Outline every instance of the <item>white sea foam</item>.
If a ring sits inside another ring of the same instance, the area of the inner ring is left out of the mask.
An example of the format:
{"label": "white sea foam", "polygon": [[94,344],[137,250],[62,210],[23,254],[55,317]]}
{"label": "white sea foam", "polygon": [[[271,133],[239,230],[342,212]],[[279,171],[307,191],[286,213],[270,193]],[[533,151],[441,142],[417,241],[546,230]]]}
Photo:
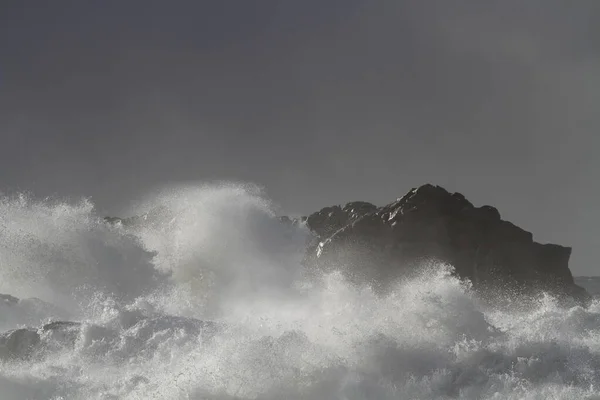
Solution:
{"label": "white sea foam", "polygon": [[[561,308],[549,297],[536,308],[525,312],[491,310],[477,301],[468,284],[451,277],[450,266],[429,264],[419,276],[398,283],[383,298],[366,286],[349,285],[338,272],[329,274],[318,284],[304,279],[300,262],[308,232],[304,226],[289,226],[276,220],[272,207],[259,190],[249,185],[221,184],[169,188],[145,200],[131,214],[148,214],[147,219],[134,227],[105,225],[88,200],[73,204],[35,200],[22,196],[0,201],[0,292],[18,297],[0,303],[0,387],[1,399],[350,399],[600,399],[600,302],[587,307]],[[50,320],[67,318],[82,323],[77,325],[56,325],[35,331]],[[10,333],[29,325],[37,328]]]}

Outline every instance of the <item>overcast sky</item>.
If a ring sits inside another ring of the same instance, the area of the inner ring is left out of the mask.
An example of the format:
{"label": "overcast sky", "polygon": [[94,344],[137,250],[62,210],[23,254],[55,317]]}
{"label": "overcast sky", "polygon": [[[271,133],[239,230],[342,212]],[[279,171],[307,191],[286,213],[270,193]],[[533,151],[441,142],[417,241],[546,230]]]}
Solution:
{"label": "overcast sky", "polygon": [[574,246],[571,266],[576,274],[600,274],[597,261],[600,256],[600,160],[597,154],[600,142],[600,0],[459,1],[435,0],[162,1],[154,0],[57,1],[2,0],[0,6],[0,191],[30,190],[38,195],[91,196],[102,211],[116,213],[151,189],[171,182],[231,179],[264,184],[270,197],[288,213],[306,213],[327,205],[361,199],[384,205],[412,187],[429,182],[463,193],[476,204],[495,204],[504,217],[533,232],[536,239]]}

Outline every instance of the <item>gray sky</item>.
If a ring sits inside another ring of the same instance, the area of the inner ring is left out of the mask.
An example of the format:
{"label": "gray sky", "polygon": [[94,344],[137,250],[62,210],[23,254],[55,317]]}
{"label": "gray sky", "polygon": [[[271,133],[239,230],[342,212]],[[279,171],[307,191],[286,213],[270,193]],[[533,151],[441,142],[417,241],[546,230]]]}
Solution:
{"label": "gray sky", "polygon": [[285,212],[304,213],[329,205],[359,199],[385,204],[413,187],[428,182],[461,192],[477,204],[497,205],[504,217],[534,232],[536,239],[575,246],[571,266],[576,274],[600,274],[596,262],[600,255],[600,195],[599,172],[600,82],[600,1],[510,0],[499,1],[423,0],[182,1],[134,0],[81,1],[3,0],[0,7],[0,190],[29,190],[39,195],[91,196],[100,209],[114,214],[152,188],[171,182],[231,179],[260,183]]}

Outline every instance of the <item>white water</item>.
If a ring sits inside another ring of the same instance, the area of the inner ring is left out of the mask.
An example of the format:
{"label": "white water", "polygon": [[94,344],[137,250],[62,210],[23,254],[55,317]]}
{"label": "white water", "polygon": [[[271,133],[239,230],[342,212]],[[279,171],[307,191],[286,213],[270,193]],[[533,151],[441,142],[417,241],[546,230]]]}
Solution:
{"label": "white water", "polygon": [[[516,312],[486,310],[472,295],[468,286],[451,277],[447,266],[433,265],[420,277],[400,283],[383,299],[366,287],[352,287],[337,274],[325,276],[321,284],[311,284],[302,276],[301,259],[307,232],[303,227],[289,227],[277,221],[268,201],[253,187],[229,184],[176,188],[148,198],[132,215],[154,210],[140,228],[128,229],[103,223],[90,202],[67,204],[31,200],[23,196],[0,200],[0,292],[18,297],[20,301],[0,300],[0,332],[26,326],[38,327],[52,320],[83,321],[82,327],[47,333],[40,331],[41,342],[29,358],[3,358],[0,362],[0,399],[312,399],[600,399],[600,302],[586,308],[561,309],[548,297],[535,310]],[[218,324],[208,329],[199,320],[212,320]]]}

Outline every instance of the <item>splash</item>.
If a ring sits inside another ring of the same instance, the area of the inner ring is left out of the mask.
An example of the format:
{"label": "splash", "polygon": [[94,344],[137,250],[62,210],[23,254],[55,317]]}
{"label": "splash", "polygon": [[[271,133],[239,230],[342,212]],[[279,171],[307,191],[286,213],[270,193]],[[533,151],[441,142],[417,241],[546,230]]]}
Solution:
{"label": "splash", "polygon": [[118,299],[131,300],[146,292],[154,289],[154,282],[160,281],[160,274],[151,262],[151,255],[140,246],[137,238],[113,230],[94,214],[93,204],[86,199],[74,204],[55,201],[36,201],[28,196],[22,195],[14,198],[4,198],[0,200],[0,291],[20,297],[36,297],[74,312],[80,311],[77,306],[100,292],[110,294]]}
{"label": "splash", "polygon": [[421,274],[397,282],[384,297],[365,285],[349,284],[337,271],[314,280],[304,277],[300,262],[309,233],[305,227],[282,224],[276,219],[273,206],[255,186],[228,184],[171,187],[145,199],[130,214],[146,216],[130,226],[105,225],[88,200],[75,203],[36,201],[24,195],[0,201],[0,291],[8,295],[0,299],[0,391],[3,399],[349,399],[600,399],[600,302],[587,307],[562,308],[549,296],[528,312],[495,310],[477,300],[468,284],[452,277],[450,265],[424,265]]}
{"label": "splash", "polygon": [[[171,187],[144,201],[136,210],[145,216],[144,221],[126,230],[139,239],[144,249],[155,254],[153,261],[156,269],[170,275],[175,286],[169,300],[175,295],[183,296],[197,309],[193,316],[198,316],[198,310],[202,309],[204,313],[217,312],[228,304],[260,298],[289,295],[289,290],[297,281],[302,271],[300,266],[309,232],[305,227],[296,227],[283,224],[276,218],[270,202],[264,198],[257,186],[226,183],[218,185],[188,186]],[[176,304],[180,310],[186,304]]]}

